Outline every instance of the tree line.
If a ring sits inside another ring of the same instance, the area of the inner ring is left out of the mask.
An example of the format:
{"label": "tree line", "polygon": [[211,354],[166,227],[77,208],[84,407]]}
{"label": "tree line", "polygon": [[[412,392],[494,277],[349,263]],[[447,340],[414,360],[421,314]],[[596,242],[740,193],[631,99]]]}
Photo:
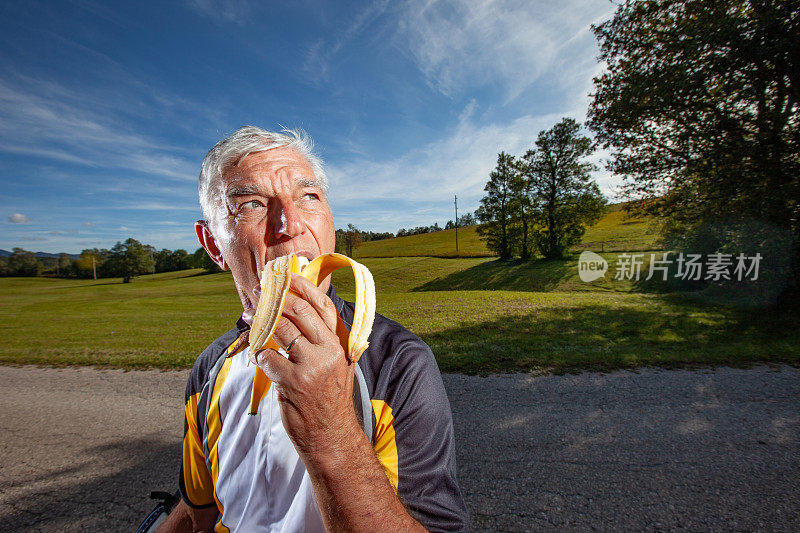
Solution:
{"label": "tree line", "polygon": [[[438,221],[429,226],[420,226],[408,229],[400,228],[396,233],[386,232],[376,232],[361,230],[352,224],[348,224],[347,228],[338,229],[335,231],[336,237],[336,252],[351,256],[354,249],[364,242],[380,240],[398,237],[417,235],[452,229],[456,227],[456,223],[452,220],[449,220],[444,227],[439,226]],[[471,213],[467,213],[457,218],[459,227],[471,226],[476,224],[476,217]]]}
{"label": "tree line", "polygon": [[476,213],[477,217],[482,223],[477,230],[489,249],[504,259],[518,256],[525,261],[536,254],[549,258],[562,256],[572,245],[579,242],[587,226],[597,221],[602,216],[606,201],[589,173],[597,168],[585,160],[595,150],[592,140],[580,133],[580,126],[573,118],[564,118],[551,129],[540,132],[532,148],[519,157],[502,152],[498,155],[497,166],[491,173],[484,189],[485,194]]}
{"label": "tree line", "polygon": [[452,219],[447,221],[444,227],[439,226],[438,222],[436,222],[432,225],[428,226],[420,226],[408,229],[402,228],[399,229],[395,236],[399,237],[431,233],[455,228],[456,226],[461,227],[471,226],[476,224],[475,216],[471,213],[466,213],[457,219],[457,225]]}
{"label": "tree line", "polygon": [[209,258],[203,248],[198,248],[192,255],[182,249],[173,250],[165,249],[158,250],[153,246],[141,243],[135,239],[130,238],[123,242],[118,242],[110,249],[84,249],[76,259],[63,252],[59,257],[37,257],[35,253],[21,248],[15,248],[9,257],[0,257],[0,276],[37,276],[41,275],[80,278],[100,278],[121,277],[127,284],[137,275],[202,268],[210,272],[219,271],[219,267]]}

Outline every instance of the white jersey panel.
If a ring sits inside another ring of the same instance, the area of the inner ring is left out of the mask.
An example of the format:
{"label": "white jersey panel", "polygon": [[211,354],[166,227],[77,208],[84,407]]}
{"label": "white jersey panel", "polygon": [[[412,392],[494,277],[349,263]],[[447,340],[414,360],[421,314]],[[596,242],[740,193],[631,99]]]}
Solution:
{"label": "white jersey panel", "polygon": [[248,415],[255,366],[247,364],[249,348],[232,357],[230,369],[222,389],[219,402],[222,427],[218,445],[219,473],[215,488],[217,496],[224,510],[222,523],[232,531],[306,532],[325,531],[308,474],[282,424],[275,388],[271,386],[261,403],[257,415]]}

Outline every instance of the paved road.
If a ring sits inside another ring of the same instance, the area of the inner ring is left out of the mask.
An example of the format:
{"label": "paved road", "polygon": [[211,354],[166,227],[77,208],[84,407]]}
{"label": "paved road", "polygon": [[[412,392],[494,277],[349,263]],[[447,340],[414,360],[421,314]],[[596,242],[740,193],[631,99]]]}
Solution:
{"label": "paved road", "polygon": [[[444,376],[454,413],[461,484],[476,530],[552,530],[570,527],[582,530],[800,530],[800,369],[785,367],[774,369],[762,367],[749,370],[722,369],[698,372],[653,370],[562,376],[503,375],[486,378],[448,375]],[[3,531],[131,531],[152,505],[147,498],[150,490],[174,488],[182,430],[181,413],[185,372],[129,372],[87,369],[55,369],[0,367],[0,522]]]}

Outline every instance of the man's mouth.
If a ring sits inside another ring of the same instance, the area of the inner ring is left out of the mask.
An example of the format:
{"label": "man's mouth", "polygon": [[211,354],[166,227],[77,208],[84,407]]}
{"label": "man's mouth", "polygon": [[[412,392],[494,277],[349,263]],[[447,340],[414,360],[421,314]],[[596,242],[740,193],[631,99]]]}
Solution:
{"label": "man's mouth", "polygon": [[[314,260],[318,255],[306,250],[303,250],[290,252],[285,256],[293,253],[300,257],[305,257],[309,262]],[[263,269],[267,262],[266,260],[261,260],[258,256],[256,252],[254,255],[256,260],[257,270],[257,277],[260,285]]]}

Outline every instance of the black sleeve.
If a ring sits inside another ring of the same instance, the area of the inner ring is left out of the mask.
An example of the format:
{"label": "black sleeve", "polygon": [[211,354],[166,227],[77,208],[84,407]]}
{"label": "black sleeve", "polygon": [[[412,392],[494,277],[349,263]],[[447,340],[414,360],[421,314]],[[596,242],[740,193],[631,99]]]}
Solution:
{"label": "black sleeve", "polygon": [[392,410],[398,455],[398,494],[411,515],[431,531],[463,531],[469,528],[468,514],[458,485],[451,409],[437,364],[429,346],[404,328],[395,334],[396,341],[390,343],[394,355],[388,377],[386,400]]}

